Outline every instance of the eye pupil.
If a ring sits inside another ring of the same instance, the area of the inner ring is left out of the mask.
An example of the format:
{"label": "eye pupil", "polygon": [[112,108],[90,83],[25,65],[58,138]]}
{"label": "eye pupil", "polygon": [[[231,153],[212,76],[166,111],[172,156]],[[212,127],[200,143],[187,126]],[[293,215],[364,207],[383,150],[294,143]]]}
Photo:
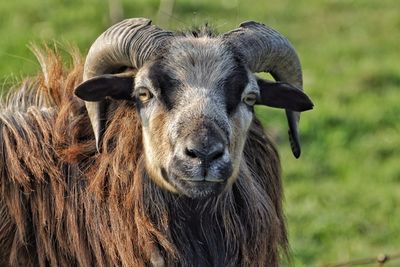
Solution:
{"label": "eye pupil", "polygon": [[251,106],[255,105],[257,98],[255,94],[249,94],[245,96],[243,100],[243,102],[249,106]]}
{"label": "eye pupil", "polygon": [[149,89],[145,88],[140,88],[138,93],[138,97],[141,102],[145,102],[149,101],[152,97],[153,96]]}

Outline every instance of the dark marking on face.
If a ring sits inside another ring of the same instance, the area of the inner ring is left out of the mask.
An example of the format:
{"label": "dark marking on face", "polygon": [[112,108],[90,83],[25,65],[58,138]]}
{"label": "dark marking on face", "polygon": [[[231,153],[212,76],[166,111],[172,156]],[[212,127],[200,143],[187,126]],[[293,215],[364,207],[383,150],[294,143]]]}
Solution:
{"label": "dark marking on face", "polygon": [[234,112],[241,101],[241,97],[244,90],[249,81],[245,67],[239,63],[224,81],[223,84],[223,90],[225,94],[226,106],[227,111],[228,115],[232,114]]}
{"label": "dark marking on face", "polygon": [[[233,113],[242,100],[242,94],[249,81],[247,71],[239,56],[232,54],[235,65],[226,77],[221,77],[221,80],[217,86],[225,99],[226,106],[226,110],[229,115]],[[154,88],[160,92],[160,101],[165,104],[167,110],[172,110],[174,107],[178,97],[182,82],[171,76],[171,72],[163,61],[166,60],[161,58],[153,62],[149,69],[149,78],[152,82]],[[194,60],[189,56],[189,64],[191,59]]]}
{"label": "dark marking on face", "polygon": [[160,61],[155,61],[149,69],[149,77],[152,82],[154,87],[160,92],[160,101],[164,103],[168,111],[173,108],[175,102],[177,90],[178,90],[180,83],[179,81],[171,77],[165,65]]}

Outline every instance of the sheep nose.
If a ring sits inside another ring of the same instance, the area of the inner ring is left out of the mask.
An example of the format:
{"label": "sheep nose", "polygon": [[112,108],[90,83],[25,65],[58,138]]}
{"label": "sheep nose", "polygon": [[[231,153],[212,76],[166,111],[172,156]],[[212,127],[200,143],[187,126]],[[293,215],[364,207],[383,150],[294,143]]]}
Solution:
{"label": "sheep nose", "polygon": [[228,147],[228,142],[220,132],[213,129],[207,128],[203,128],[198,130],[196,133],[189,136],[178,145],[172,165],[171,172],[175,174],[178,179],[182,179],[187,183],[191,182],[220,183],[224,183],[231,175],[233,170]]}
{"label": "sheep nose", "polygon": [[190,158],[195,159],[199,159],[202,163],[207,165],[214,161],[218,160],[220,157],[221,159],[224,154],[225,150],[225,145],[221,142],[217,142],[205,147],[200,146],[193,144],[188,145],[185,150],[185,155]]}

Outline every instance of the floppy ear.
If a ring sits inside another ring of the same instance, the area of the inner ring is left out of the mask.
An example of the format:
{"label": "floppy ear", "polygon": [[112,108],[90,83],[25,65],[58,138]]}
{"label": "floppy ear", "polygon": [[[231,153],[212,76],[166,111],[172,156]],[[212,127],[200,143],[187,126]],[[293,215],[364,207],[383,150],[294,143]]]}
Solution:
{"label": "floppy ear", "polygon": [[273,82],[257,78],[257,83],[259,87],[260,91],[260,96],[257,100],[256,104],[264,105],[277,108],[281,108],[300,112],[312,109],[313,108],[313,104],[310,98],[301,90],[287,83],[281,82]]}
{"label": "floppy ear", "polygon": [[106,74],[88,80],[80,84],[75,90],[75,95],[85,101],[95,102],[104,100],[107,97],[118,100],[133,100],[131,95],[133,88],[134,83],[134,79],[133,75],[118,75]]}

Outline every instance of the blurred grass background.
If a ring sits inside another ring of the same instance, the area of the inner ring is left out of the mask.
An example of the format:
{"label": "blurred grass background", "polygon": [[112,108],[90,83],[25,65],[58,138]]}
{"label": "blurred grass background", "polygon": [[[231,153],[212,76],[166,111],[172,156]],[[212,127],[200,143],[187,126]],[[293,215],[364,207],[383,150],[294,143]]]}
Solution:
{"label": "blurred grass background", "polygon": [[[317,266],[327,263],[374,256],[380,253],[393,253],[400,250],[400,28],[400,0],[313,0],[293,1],[285,0],[273,1],[259,0],[253,1],[235,0],[176,0],[171,16],[164,10],[158,18],[159,0],[122,0],[123,17],[150,17],[154,23],[169,29],[180,29],[209,22],[221,33],[238,26],[244,20],[260,21],[275,28],[289,38],[299,53],[304,69],[305,89],[315,102],[315,110],[303,114],[301,124],[303,154],[299,160],[293,159],[287,139],[286,119],[283,111],[260,107],[257,112],[276,140],[281,153],[286,200],[285,207],[289,229],[294,266]],[[17,1],[0,1],[0,94],[24,77],[39,71],[39,65],[28,48],[29,43],[39,43],[76,44],[84,54],[97,36],[111,24],[108,1],[92,0],[19,0]],[[384,266],[400,266],[399,260]]]}

